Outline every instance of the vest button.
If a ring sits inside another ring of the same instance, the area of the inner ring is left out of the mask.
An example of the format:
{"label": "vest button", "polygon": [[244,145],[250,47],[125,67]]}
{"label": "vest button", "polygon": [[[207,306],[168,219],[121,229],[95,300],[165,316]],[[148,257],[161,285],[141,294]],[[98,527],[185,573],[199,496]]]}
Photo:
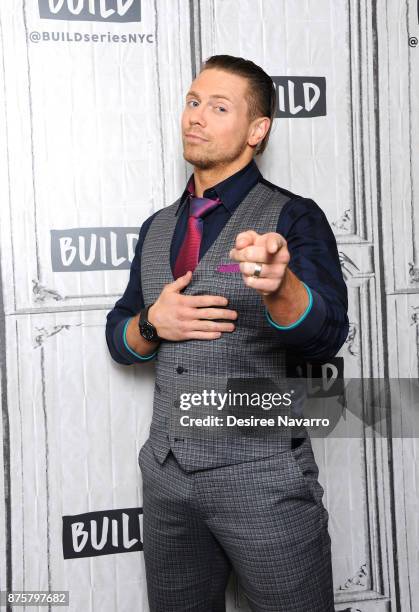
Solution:
{"label": "vest button", "polygon": [[182,374],[185,371],[183,367],[182,366],[178,366],[176,369],[176,371],[178,374]]}

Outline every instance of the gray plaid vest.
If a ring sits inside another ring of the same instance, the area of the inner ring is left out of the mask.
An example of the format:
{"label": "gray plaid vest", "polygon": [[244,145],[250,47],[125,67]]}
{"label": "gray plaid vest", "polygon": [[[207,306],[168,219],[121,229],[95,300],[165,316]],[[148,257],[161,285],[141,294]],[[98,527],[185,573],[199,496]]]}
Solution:
{"label": "gray plaid vest", "polygon": [[[291,433],[290,428],[275,428],[274,436],[262,427],[180,427],[180,416],[188,414],[180,409],[180,394],[214,389],[219,392],[227,392],[229,383],[234,382],[237,391],[247,379],[262,381],[257,386],[260,395],[270,388],[262,382],[282,386],[286,372],[285,351],[279,340],[279,332],[267,321],[261,296],[254,290],[245,285],[240,272],[224,272],[217,269],[220,265],[236,263],[229,258],[229,251],[233,248],[237,234],[251,228],[260,233],[275,232],[280,212],[289,197],[259,181],[237,207],[215,241],[200,260],[193,274],[192,280],[182,293],[186,295],[212,294],[228,297],[228,307],[238,311],[235,331],[223,333],[218,340],[161,341],[155,362],[156,368],[153,414],[150,430],[150,442],[156,457],[162,464],[171,449],[180,465],[187,471],[231,464],[271,455],[291,448],[291,437],[296,435],[295,428]],[[153,219],[143,244],[141,262],[141,282],[145,305],[151,304],[157,299],[164,285],[174,281],[170,264],[170,246],[178,217],[175,213],[181,199],[161,210]],[[194,417],[212,414],[223,416],[227,412],[212,407],[195,413]],[[250,412],[256,416],[270,417],[269,411],[258,408]],[[236,407],[231,413],[240,417],[241,409]],[[289,409],[280,414],[290,414]]]}

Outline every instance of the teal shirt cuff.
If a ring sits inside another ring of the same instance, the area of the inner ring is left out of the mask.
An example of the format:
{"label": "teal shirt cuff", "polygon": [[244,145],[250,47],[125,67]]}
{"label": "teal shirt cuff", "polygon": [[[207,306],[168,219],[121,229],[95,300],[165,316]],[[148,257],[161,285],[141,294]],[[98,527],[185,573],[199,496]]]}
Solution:
{"label": "teal shirt cuff", "polygon": [[[145,356],[139,354],[135,351],[129,346],[126,338],[126,334],[127,328],[129,323],[133,317],[130,317],[125,321],[122,332],[122,344],[123,345],[119,344],[118,348],[120,352],[122,352],[124,356],[130,357],[134,363],[138,360],[139,361],[147,361],[153,359],[157,354],[157,350],[151,354]],[[136,358],[135,360],[131,358]]]}
{"label": "teal shirt cuff", "polygon": [[289,330],[293,329],[302,323],[306,318],[312,308],[313,302],[313,296],[311,291],[309,287],[303,282],[303,284],[307,291],[309,298],[309,303],[304,313],[300,316],[298,320],[291,324],[287,326],[282,326],[273,321],[266,307],[265,308],[265,312],[268,322],[276,328],[282,330]]}
{"label": "teal shirt cuff", "polygon": [[266,307],[265,308],[265,316],[270,325],[276,329],[281,342],[288,346],[300,349],[311,342],[320,332],[327,318],[327,306],[322,296],[316,291],[311,289],[303,282],[309,297],[309,303],[306,309],[297,321],[287,326],[282,326],[273,321]]}

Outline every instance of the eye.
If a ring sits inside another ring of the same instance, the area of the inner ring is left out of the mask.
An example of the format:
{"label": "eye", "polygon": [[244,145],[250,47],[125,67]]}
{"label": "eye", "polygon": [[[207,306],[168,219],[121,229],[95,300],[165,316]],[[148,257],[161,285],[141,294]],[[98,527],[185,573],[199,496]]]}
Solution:
{"label": "eye", "polygon": [[219,105],[215,107],[221,110],[219,111],[226,112],[227,112],[227,109],[226,108]]}
{"label": "eye", "polygon": [[189,106],[192,104],[190,103],[195,103],[195,101],[198,105],[198,102],[197,101],[192,99],[193,100],[190,100],[186,101],[186,105]]}

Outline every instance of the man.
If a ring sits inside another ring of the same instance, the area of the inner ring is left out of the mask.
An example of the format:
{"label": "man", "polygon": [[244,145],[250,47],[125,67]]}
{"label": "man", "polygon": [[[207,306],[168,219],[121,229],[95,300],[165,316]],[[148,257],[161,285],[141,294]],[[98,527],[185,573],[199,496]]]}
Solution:
{"label": "man", "polygon": [[346,286],[342,278],[335,238],[322,210],[314,202],[265,181],[252,158],[266,147],[276,107],[275,87],[270,77],[251,61],[224,55],[209,57],[187,94],[181,122],[184,157],[195,168],[180,199],[148,218],[140,230],[128,286],[107,317],[106,337],[111,356],[125,365],[157,359],[153,415],[149,438],[138,453],[143,477],[143,538],[149,606],[155,612],[203,611],[214,612],[225,611],[225,587],[233,567],[252,611],[299,612],[331,612],[334,608],[328,513],[322,503],[323,490],[307,433],[298,439],[293,432],[271,437],[256,427],[251,435],[239,427],[228,433],[197,427],[192,433],[179,425],[179,399],[186,390],[208,391],[211,384],[224,391],[248,378],[262,390],[280,387],[286,376],[287,355],[292,354],[307,360],[325,360],[337,354],[348,333]]}

